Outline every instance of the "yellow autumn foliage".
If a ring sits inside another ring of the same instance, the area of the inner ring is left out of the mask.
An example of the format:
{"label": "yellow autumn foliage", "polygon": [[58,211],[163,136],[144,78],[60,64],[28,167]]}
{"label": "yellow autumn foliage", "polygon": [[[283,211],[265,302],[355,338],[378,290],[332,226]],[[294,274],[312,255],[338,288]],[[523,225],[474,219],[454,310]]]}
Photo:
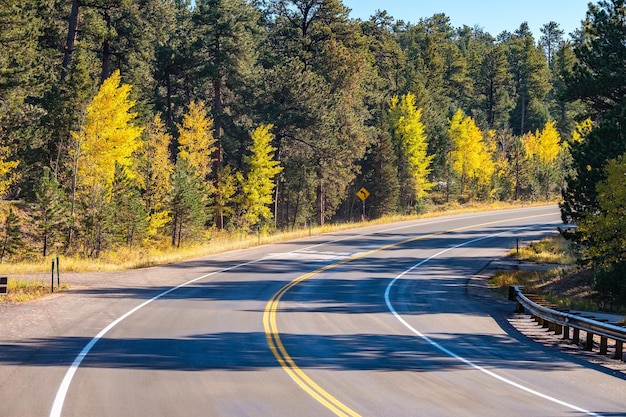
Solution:
{"label": "yellow autumn foliage", "polygon": [[448,132],[453,144],[453,149],[450,153],[451,164],[453,169],[461,176],[462,185],[464,186],[466,180],[473,181],[480,185],[487,185],[493,177],[495,170],[495,165],[493,161],[491,149],[494,145],[493,132],[488,132],[486,138],[470,116],[465,116],[462,110],[457,110],[450,121],[450,127]]}
{"label": "yellow autumn foliage", "polygon": [[186,161],[188,165],[194,172],[195,176],[203,181],[207,179],[211,171],[214,160],[213,155],[216,149],[215,142],[212,131],[213,121],[208,117],[204,102],[198,102],[192,101],[190,104],[179,128],[179,138],[178,157]]}
{"label": "yellow autumn foliage", "polygon": [[119,71],[115,71],[103,84],[86,111],[85,121],[81,132],[72,134],[78,144],[77,151],[77,160],[78,184],[89,188],[110,189],[113,183],[116,164],[120,165],[130,179],[135,177],[134,172],[130,169],[133,163],[132,155],[140,145],[140,136],[143,129],[133,124],[137,114],[130,111],[136,102],[129,99],[131,85],[121,84],[121,77]]}

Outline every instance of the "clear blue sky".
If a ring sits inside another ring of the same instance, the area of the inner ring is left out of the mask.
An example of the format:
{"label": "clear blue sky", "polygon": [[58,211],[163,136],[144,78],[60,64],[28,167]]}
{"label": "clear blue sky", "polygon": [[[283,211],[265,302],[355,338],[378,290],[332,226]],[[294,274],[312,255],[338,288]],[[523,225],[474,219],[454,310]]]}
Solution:
{"label": "clear blue sky", "polygon": [[589,2],[597,3],[596,0],[457,0],[343,0],[343,4],[352,9],[351,17],[366,20],[378,10],[386,10],[394,19],[409,22],[416,23],[422,18],[428,18],[437,13],[445,13],[451,20],[452,26],[456,28],[466,25],[472,27],[476,25],[481,27],[487,32],[495,36],[505,30],[513,32],[526,20],[536,39],[541,36],[540,29],[543,25],[551,21],[557,22],[567,38],[568,34],[581,27],[581,21],[585,18]]}

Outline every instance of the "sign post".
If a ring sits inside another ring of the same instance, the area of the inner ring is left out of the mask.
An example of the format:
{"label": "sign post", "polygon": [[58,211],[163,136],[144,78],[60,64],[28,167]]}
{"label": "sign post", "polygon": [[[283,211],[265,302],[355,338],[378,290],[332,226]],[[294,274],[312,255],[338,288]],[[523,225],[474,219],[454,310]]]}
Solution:
{"label": "sign post", "polygon": [[366,212],[365,201],[370,195],[370,192],[364,187],[362,187],[356,194],[358,198],[362,201],[362,212],[361,221],[365,221],[365,216]]}

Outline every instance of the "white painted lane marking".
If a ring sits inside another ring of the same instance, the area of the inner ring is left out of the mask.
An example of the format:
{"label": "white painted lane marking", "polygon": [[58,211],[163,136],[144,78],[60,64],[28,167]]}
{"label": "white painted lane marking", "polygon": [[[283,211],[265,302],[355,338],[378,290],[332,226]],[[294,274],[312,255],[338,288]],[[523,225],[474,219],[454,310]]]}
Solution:
{"label": "white painted lane marking", "polygon": [[[430,225],[465,219],[485,217],[491,214],[455,216],[449,218],[425,222],[418,220],[402,226],[390,228],[352,236],[352,235],[330,241],[323,242],[280,254],[271,254],[261,258],[209,273],[193,279],[163,292],[139,305],[128,312],[111,323],[90,340],[87,344],[81,351],[67,370],[55,397],[50,413],[50,417],[61,417],[62,409],[70,386],[74,376],[83,361],[92,349],[94,345],[108,333],[112,329],[124,320],[142,308],[172,292],[201,280],[217,274],[230,271],[238,268],[299,251],[304,251],[311,250],[318,247],[352,239],[419,226]],[[506,212],[516,212],[521,210],[528,211],[528,209],[506,210]],[[539,207],[540,210],[546,207]]]}
{"label": "white painted lane marking", "polygon": [[536,396],[590,416],[601,417],[599,414],[584,409],[542,393],[510,380],[499,375],[449,350],[410,325],[395,309],[390,300],[390,295],[391,289],[397,281],[417,268],[423,265],[433,259],[449,251],[504,234],[530,228],[524,227],[504,232],[497,233],[470,240],[441,251],[419,262],[397,276],[387,285],[384,296],[387,307],[392,314],[408,329],[413,333],[431,345],[445,354],[475,369],[509,385]]}

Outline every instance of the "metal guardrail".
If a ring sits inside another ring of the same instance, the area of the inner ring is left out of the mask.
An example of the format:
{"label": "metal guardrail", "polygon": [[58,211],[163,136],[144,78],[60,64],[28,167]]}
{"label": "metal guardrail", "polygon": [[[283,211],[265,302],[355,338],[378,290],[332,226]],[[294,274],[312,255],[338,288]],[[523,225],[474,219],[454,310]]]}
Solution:
{"label": "metal guardrail", "polygon": [[594,345],[594,335],[600,336],[600,354],[604,355],[608,354],[608,340],[615,340],[614,359],[624,360],[623,346],[626,341],[626,328],[615,324],[608,323],[568,312],[555,310],[530,294],[524,294],[521,286],[510,286],[509,291],[509,301],[517,301],[516,312],[521,313],[529,313],[542,325],[558,335],[562,334],[564,339],[570,339],[570,330],[572,330],[574,343],[580,344],[580,330],[586,333],[584,349],[592,352]]}

